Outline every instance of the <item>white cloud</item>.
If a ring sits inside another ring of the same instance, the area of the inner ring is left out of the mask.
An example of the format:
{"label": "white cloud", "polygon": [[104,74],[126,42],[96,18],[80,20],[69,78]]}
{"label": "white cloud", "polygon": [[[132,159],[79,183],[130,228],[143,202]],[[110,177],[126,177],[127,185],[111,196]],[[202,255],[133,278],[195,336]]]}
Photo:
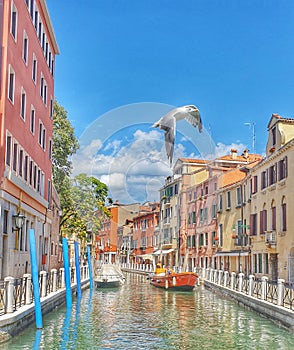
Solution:
{"label": "white cloud", "polygon": [[[109,187],[109,194],[113,200],[118,200],[123,203],[140,202],[159,200],[159,190],[164,184],[165,178],[173,173],[168,164],[164,142],[163,132],[152,129],[145,131],[138,129],[126,138],[121,139],[113,138],[104,145],[100,139],[93,140],[87,145],[82,146],[76,155],[73,157],[74,175],[81,173],[85,173],[97,177]],[[214,153],[203,157],[207,159],[222,156],[230,153],[231,148],[236,148],[240,154],[246,147],[242,144],[236,144],[226,145],[222,143],[218,143]],[[199,158],[200,156],[191,151],[189,154],[185,145],[181,143],[176,143],[174,151],[174,161],[181,157],[194,157]],[[182,141],[187,141],[183,137]]]}

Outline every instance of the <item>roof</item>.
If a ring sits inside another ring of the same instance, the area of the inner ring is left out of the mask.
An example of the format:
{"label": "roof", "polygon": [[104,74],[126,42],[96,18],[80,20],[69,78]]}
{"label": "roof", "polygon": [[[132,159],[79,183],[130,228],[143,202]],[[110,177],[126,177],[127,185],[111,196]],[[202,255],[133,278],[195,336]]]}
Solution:
{"label": "roof", "polygon": [[[275,114],[272,114],[271,118],[267,126],[268,130],[270,128],[272,124],[274,124],[279,121],[284,122],[282,123],[294,124],[294,119],[292,118],[285,118],[279,115],[274,113]],[[275,122],[274,120],[275,118]]]}
{"label": "roof", "polygon": [[234,170],[226,172],[219,177],[218,180],[218,186],[219,188],[223,188],[230,185],[237,183],[243,179],[245,178],[246,174],[240,170],[238,169],[234,169]]}
{"label": "roof", "polygon": [[185,158],[180,158],[177,160],[179,160],[186,163],[190,163],[194,164],[193,163],[207,164],[210,162],[207,160],[201,159]]}

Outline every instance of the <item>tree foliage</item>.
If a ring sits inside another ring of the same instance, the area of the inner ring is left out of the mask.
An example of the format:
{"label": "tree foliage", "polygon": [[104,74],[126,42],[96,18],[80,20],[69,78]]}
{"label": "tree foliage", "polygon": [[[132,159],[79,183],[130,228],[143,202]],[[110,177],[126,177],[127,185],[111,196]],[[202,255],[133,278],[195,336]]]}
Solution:
{"label": "tree foliage", "polygon": [[66,202],[70,199],[67,197],[70,184],[68,180],[72,170],[72,164],[70,157],[75,154],[79,147],[78,141],[74,133],[74,129],[71,124],[67,116],[67,111],[55,101],[54,103],[53,122],[53,148],[52,152],[53,168],[52,170],[53,174],[53,182],[56,189],[60,196],[61,204],[62,206],[71,204]]}
{"label": "tree foliage", "polygon": [[109,215],[109,213],[105,206],[105,201],[107,197],[108,190],[107,186],[96,178],[91,176],[90,177],[85,174],[80,174],[71,179],[70,194],[74,206],[65,208],[61,228],[62,226],[62,233],[67,236],[74,235],[80,238],[86,238],[88,233],[92,231],[96,233],[99,229],[101,224],[99,213],[103,212],[105,215]]}

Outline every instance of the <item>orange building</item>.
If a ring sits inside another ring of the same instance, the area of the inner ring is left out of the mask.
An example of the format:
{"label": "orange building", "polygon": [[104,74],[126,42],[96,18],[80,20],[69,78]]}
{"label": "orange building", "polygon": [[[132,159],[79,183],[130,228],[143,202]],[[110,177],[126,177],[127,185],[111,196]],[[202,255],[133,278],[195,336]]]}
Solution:
{"label": "orange building", "polygon": [[48,269],[47,257],[51,247],[52,221],[51,203],[52,183],[52,125],[54,94],[54,75],[55,57],[59,52],[45,0],[0,0],[0,75],[1,79],[0,88],[0,172],[1,176],[0,191],[1,217],[0,246],[0,278],[10,275],[19,277],[30,270],[30,264],[28,240],[28,228],[34,228],[38,254],[39,268]]}

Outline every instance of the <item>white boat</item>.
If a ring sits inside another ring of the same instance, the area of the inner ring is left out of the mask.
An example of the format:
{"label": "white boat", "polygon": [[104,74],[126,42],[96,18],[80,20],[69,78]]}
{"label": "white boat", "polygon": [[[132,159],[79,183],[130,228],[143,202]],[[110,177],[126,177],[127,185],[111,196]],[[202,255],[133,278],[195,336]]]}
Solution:
{"label": "white boat", "polygon": [[101,267],[97,272],[97,273],[94,279],[95,286],[98,288],[111,288],[118,287],[123,284],[124,284],[125,279],[122,272],[121,271],[116,265],[109,264],[105,264],[101,266]]}

